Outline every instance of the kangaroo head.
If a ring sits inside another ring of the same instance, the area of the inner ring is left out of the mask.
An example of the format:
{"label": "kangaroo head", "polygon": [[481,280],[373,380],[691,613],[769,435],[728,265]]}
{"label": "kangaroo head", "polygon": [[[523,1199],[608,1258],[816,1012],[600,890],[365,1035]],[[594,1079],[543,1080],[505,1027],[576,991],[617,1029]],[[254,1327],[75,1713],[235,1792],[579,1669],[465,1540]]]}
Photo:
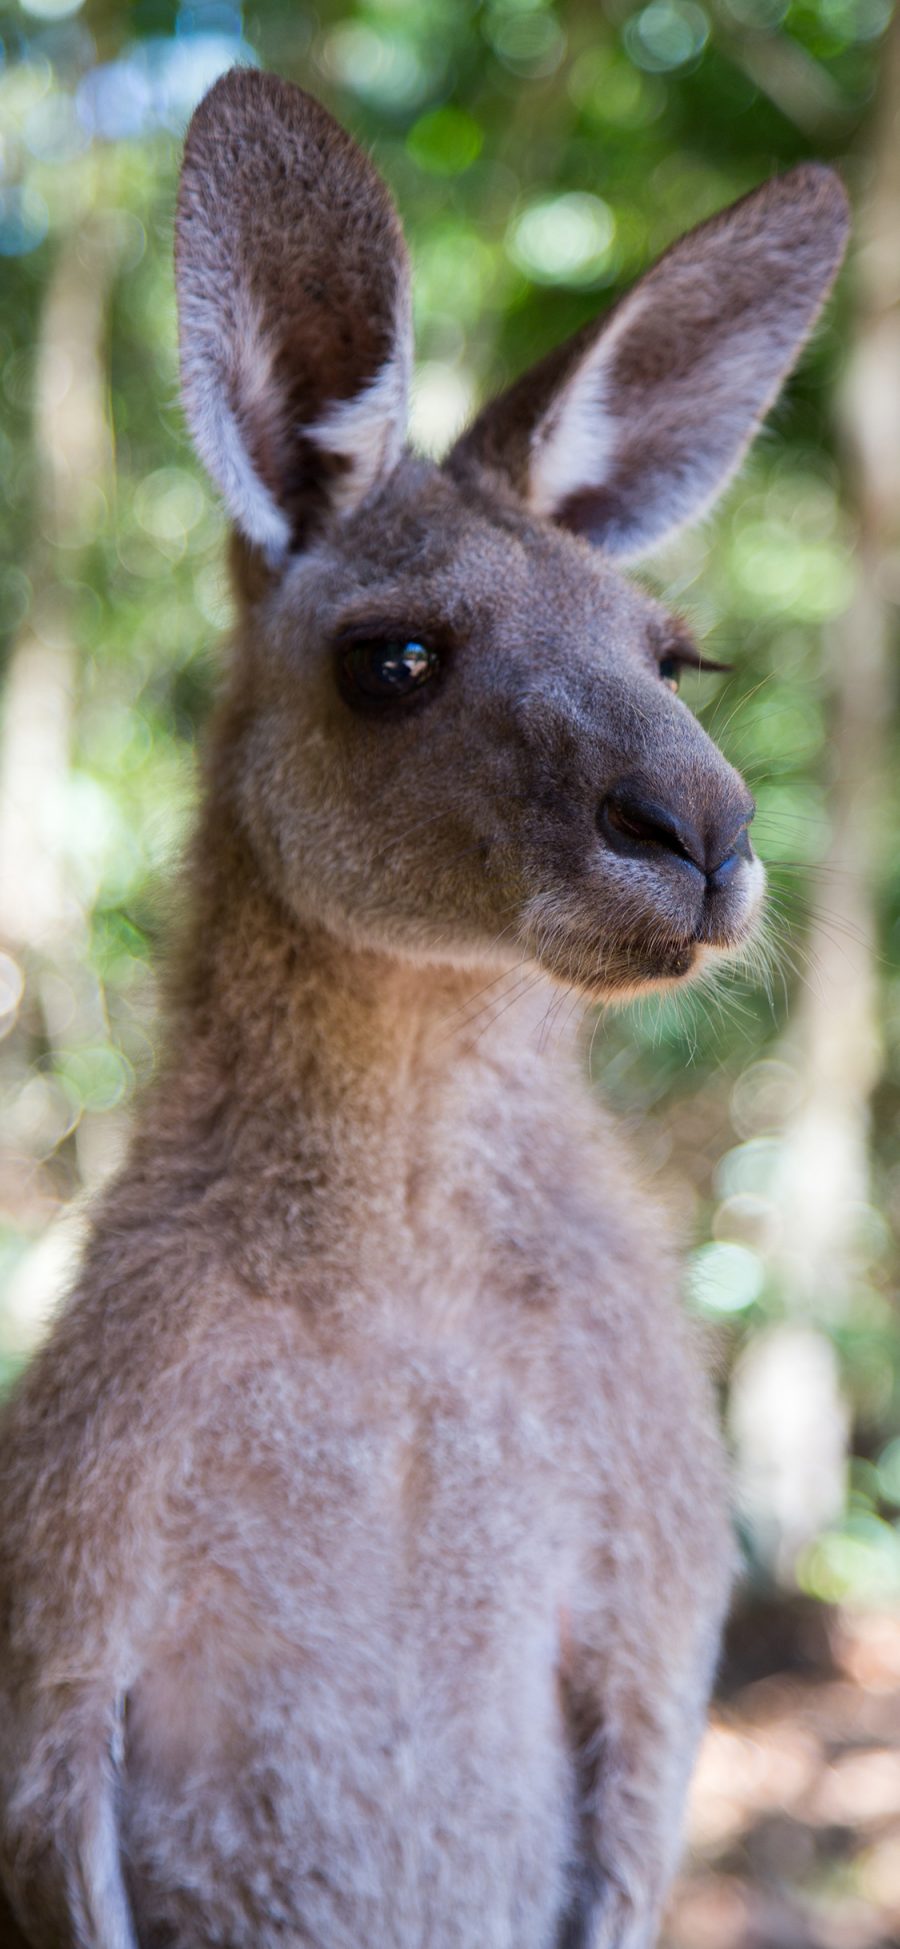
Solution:
{"label": "kangaroo head", "polygon": [[843,255],[847,202],[835,176],[804,166],[762,188],[678,242],[623,300],[519,380],[483,412],[440,467],[411,455],[404,445],[411,339],[407,254],[391,199],[367,158],[313,98],[273,77],[235,69],[216,85],[196,114],[187,139],[176,232],[184,398],[196,445],[237,526],[242,614],[220,771],[262,871],[288,909],[351,941],[428,961],[532,957],[555,977],[600,997],[680,978],[747,939],[761,902],[764,876],[747,836],[754,805],[746,788],[675,694],[679,668],[698,659],[684,628],[620,570],[711,503],[729,479],[809,332]]}

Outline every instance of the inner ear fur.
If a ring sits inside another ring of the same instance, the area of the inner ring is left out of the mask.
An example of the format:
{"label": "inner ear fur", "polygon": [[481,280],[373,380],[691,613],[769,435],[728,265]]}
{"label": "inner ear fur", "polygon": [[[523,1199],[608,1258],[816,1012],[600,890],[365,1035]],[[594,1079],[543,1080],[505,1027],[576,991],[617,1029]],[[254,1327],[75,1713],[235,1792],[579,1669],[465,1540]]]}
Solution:
{"label": "inner ear fur", "polygon": [[550,354],[483,411],[455,448],[448,464],[456,471],[485,467],[503,475],[532,508],[622,557],[637,556],[708,507],[731,477],[810,333],[843,257],[849,226],[846,194],[834,172],[809,164],[773,180],[680,239],[609,313]]}
{"label": "inner ear fur", "polygon": [[355,506],[398,458],[404,440],[411,346],[408,260],[400,225],[387,189],[362,151],[313,97],[278,78],[249,69],[233,69],[211,89],[191,121],[185,148],[176,219],[176,265],[184,403],[195,444],[242,534],[273,562],[303,543],[324,511]]}

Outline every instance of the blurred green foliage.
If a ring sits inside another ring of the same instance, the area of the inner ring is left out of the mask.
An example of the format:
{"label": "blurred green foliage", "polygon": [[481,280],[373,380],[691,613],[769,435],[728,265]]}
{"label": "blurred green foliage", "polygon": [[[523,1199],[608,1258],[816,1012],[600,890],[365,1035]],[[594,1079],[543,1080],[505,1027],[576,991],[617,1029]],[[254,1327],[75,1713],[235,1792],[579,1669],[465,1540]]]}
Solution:
{"label": "blurred green foliage", "polygon": [[[195,793],[195,742],[216,674],[216,640],[229,615],[220,509],[189,450],[178,404],[170,232],[181,135],[191,106],[223,66],[257,59],[320,93],[374,153],[395,191],[412,244],[419,353],[413,434],[438,451],[483,395],[606,305],[679,232],[775,171],[809,155],[836,159],[852,190],[865,190],[868,127],[888,0],[577,0],[367,0],[356,6],[276,0],[242,10],[221,0],[28,0],[3,11],[0,77],[0,627],[11,676],[51,605],[62,672],[62,757],[30,807],[62,889],[49,922],[0,957],[0,1070],[8,1151],[0,1188],[7,1299],[0,1311],[0,1357],[10,1369],[22,1357],[71,1249],[70,1202],[117,1161],[132,1093],[152,1066],[153,953],[164,924],[166,878],[179,850]],[[804,945],[828,890],[835,697],[832,635],[855,586],[854,528],[834,447],[832,402],[853,320],[846,282],[723,512],[654,562],[651,578],[735,672],[691,680],[684,693],[749,777],[759,801],[759,848],[771,866],[775,945],[770,979],[600,1022],[591,1068],[670,1184],[694,1245],[690,1297],[721,1339],[723,1368],[789,1306],[766,1240],[783,1131],[802,1086],[802,1061],[787,1028],[811,981]],[[899,1322],[889,1298],[897,1268],[891,1226],[900,1208],[900,1031],[898,809],[885,779],[882,854],[876,865],[883,1062],[872,1114],[873,1192],[861,1212],[843,1300],[823,1318],[852,1408],[855,1457],[845,1511],[806,1552],[800,1575],[815,1595],[846,1597],[900,1587]],[[55,499],[46,447],[83,383],[69,352],[40,367],[49,302],[66,263],[99,309],[100,411],[111,445]]]}

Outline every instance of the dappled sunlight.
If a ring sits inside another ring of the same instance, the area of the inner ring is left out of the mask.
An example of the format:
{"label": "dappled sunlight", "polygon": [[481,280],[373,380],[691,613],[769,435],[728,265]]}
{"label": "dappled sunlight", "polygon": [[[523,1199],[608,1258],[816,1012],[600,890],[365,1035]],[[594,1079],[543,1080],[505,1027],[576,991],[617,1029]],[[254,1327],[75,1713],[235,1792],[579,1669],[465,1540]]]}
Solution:
{"label": "dappled sunlight", "polygon": [[900,1642],[894,1611],[830,1612],[818,1635],[818,1658],[799,1671],[776,1671],[738,1683],[729,1674],[705,1739],[692,1790],[688,1824],[689,1858],[672,1907],[665,1949],[763,1949],[797,1949],[888,1949],[900,1932]]}

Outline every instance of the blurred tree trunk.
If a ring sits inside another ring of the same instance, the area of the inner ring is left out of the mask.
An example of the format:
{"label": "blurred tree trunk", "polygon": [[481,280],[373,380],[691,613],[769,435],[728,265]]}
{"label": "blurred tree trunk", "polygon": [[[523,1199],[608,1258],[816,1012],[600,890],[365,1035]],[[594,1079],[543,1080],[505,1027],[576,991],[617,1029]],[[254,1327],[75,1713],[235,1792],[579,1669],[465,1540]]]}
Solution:
{"label": "blurred tree trunk", "polygon": [[804,1101],[786,1131],[778,1191],[778,1233],[773,1257],[790,1318],[751,1346],[736,1375],[732,1410],[745,1498],[764,1553],[778,1573],[789,1579],[799,1551],[842,1508],[848,1416],[841,1398],[836,1357],[825,1329],[847,1313],[858,1263],[861,1209],[869,1202],[870,1101],[881,1067],[876,1005],[875,896],[885,824],[884,792],[888,766],[889,658],[900,573],[900,15],[896,12],[887,36],[867,195],[857,225],[855,326],[839,408],[856,542],[857,576],[851,606],[830,634],[832,713],[831,835],[810,935],[811,970],[794,1028],[797,1061],[805,1082]]}
{"label": "blurred tree trunk", "polygon": [[[88,921],[71,875],[67,806],[80,677],[75,626],[78,576],[84,572],[84,552],[102,525],[102,497],[112,489],[112,436],[109,418],[106,341],[109,301],[120,245],[120,226],[85,215],[63,240],[41,312],[35,364],[34,439],[37,462],[34,533],[26,568],[32,591],[29,611],[11,650],[6,684],[0,746],[0,945],[7,947],[25,979],[18,1052],[9,1059],[8,1074],[39,1075],[38,1058],[60,1048],[59,989],[79,984]],[[39,1240],[8,1281],[3,1312],[0,1364],[29,1350],[68,1275],[77,1243],[77,1222],[50,1223],[70,1189],[65,1168],[59,1176],[35,1165],[45,1143],[56,1153],[58,1102],[50,1093],[50,1136],[41,1123],[33,1139],[11,1141],[3,1160],[3,1202],[23,1234]]]}
{"label": "blurred tree trunk", "polygon": [[98,498],[111,484],[112,438],[108,414],[105,346],[108,306],[117,252],[116,227],[85,217],[64,239],[43,307],[35,367],[34,431],[38,470],[34,543],[27,569],[32,590],[29,613],[12,650],[8,669],[0,755],[0,935],[13,949],[45,946],[66,927],[69,903],[65,884],[63,791],[68,772],[77,677],[71,586]]}

